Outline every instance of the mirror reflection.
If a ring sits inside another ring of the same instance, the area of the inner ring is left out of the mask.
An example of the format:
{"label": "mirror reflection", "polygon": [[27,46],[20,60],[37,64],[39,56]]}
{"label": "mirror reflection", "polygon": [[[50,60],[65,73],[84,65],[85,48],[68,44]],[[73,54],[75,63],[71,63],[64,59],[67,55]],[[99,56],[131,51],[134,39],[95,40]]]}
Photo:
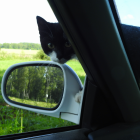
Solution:
{"label": "mirror reflection", "polygon": [[6,92],[7,96],[10,100],[25,104],[47,108],[55,108],[61,99],[63,91],[64,85],[64,79],[62,70],[58,67],[50,66],[25,66],[23,67],[17,68],[12,71],[9,76],[7,81],[6,88]]}

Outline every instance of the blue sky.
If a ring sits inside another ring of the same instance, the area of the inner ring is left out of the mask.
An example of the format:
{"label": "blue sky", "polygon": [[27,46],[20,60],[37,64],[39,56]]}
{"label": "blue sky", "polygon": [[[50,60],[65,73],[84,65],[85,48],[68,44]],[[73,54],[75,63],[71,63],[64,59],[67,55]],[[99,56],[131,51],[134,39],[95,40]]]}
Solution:
{"label": "blue sky", "polygon": [[140,0],[115,0],[117,6],[118,12],[121,20],[121,24],[122,23],[131,25],[140,26]]}
{"label": "blue sky", "polygon": [[[12,43],[27,42],[40,43],[38,29],[37,25],[36,18],[37,15],[42,17],[46,20],[50,22],[57,22],[57,20],[54,15],[47,1],[48,0],[0,0],[0,43]],[[120,17],[122,23],[131,25],[140,26],[140,0],[116,0],[116,3]]]}

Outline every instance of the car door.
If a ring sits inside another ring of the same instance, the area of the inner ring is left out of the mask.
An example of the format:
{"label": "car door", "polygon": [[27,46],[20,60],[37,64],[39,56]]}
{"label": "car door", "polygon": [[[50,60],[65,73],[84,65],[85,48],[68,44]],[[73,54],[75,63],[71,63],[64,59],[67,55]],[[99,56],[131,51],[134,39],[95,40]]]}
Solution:
{"label": "car door", "polygon": [[119,139],[123,138],[128,139],[134,137],[138,138],[135,132],[139,132],[139,128],[140,114],[140,104],[139,89],[134,76],[130,63],[126,54],[120,34],[117,27],[117,19],[114,19],[115,15],[113,10],[115,10],[114,4],[110,1],[90,1],[58,0],[48,0],[58,20],[61,24],[63,29],[70,40],[73,46],[78,58],[82,65],[87,75],[85,86],[84,97],[82,104],[82,110],[80,124],[76,126],[46,130],[35,132],[31,132],[23,134],[17,134],[9,136],[4,136],[0,139],[16,139],[32,137],[32,139],[46,138],[51,139],[78,139],[82,140],[87,139]]}

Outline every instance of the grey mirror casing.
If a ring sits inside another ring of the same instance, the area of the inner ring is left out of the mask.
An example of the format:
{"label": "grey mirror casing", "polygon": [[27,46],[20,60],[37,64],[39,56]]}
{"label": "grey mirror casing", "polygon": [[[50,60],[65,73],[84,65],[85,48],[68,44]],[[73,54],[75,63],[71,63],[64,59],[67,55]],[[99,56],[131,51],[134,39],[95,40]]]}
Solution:
{"label": "grey mirror casing", "polygon": [[[72,68],[65,64],[62,65],[54,62],[48,61],[29,61],[31,62],[27,62],[19,63],[15,64],[9,67],[4,74],[2,81],[1,87],[2,93],[3,99],[4,97],[5,102],[12,106],[23,109],[46,115],[52,116],[55,117],[59,117],[66,120],[79,124],[82,104],[84,90],[81,82],[79,78]],[[64,78],[64,89],[61,101],[58,107],[53,110],[42,109],[35,107],[28,106],[23,104],[19,104],[15,102],[8,100],[6,93],[6,84],[9,73],[13,70],[19,67],[28,66],[32,66],[30,65],[34,66],[54,65],[59,67],[62,69]],[[80,104],[76,102],[75,101],[75,94],[79,92],[82,88],[83,89],[82,92],[81,100]]]}

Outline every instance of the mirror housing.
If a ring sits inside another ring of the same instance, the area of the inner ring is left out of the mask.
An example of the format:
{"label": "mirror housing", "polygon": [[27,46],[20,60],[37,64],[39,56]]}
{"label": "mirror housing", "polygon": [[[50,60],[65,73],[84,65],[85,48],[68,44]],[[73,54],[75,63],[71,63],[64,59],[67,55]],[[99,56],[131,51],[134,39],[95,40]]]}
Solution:
{"label": "mirror housing", "polygon": [[[81,102],[80,104],[76,102],[75,101],[75,94],[82,90],[83,87],[81,82],[79,78],[72,68],[70,68],[67,64],[63,64],[63,65],[53,62],[49,61],[32,61],[30,62],[26,62],[15,64],[9,67],[4,74],[2,81],[1,87],[2,93],[3,99],[4,97],[5,102],[12,106],[23,109],[46,115],[52,116],[55,117],[59,117],[66,120],[79,124],[80,118],[81,108],[82,104],[83,92],[81,98]],[[56,108],[50,110],[47,108],[42,108],[35,106],[24,104],[10,100],[7,96],[6,91],[6,86],[7,80],[11,72],[17,68],[21,67],[30,66],[49,66],[47,65],[55,66],[59,67],[62,70],[64,79],[64,89],[63,91],[61,100],[59,104]]]}

